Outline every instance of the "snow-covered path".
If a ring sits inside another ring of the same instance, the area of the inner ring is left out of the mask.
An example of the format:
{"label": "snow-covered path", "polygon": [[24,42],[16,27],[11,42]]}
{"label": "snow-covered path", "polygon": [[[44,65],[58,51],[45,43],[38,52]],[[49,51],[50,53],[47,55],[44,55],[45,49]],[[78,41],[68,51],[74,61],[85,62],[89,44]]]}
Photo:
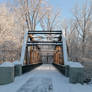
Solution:
{"label": "snow-covered path", "polygon": [[30,79],[20,88],[18,92],[60,92],[60,89],[62,92],[65,91],[63,92],[68,92],[69,91],[69,87],[66,87],[66,83],[68,82],[68,79],[67,79],[56,70],[56,68],[55,68],[51,65],[45,64],[47,65],[43,65],[34,70],[34,76],[31,77],[30,75]]}
{"label": "snow-covered path", "polygon": [[30,72],[23,75],[19,77],[16,77],[15,82],[7,85],[1,86],[0,87],[0,92],[92,92],[92,84],[89,85],[85,84],[84,85],[78,84],[71,84],[69,83],[69,79],[64,76],[58,72],[58,70],[54,67],[53,66],[53,65],[44,64]]}

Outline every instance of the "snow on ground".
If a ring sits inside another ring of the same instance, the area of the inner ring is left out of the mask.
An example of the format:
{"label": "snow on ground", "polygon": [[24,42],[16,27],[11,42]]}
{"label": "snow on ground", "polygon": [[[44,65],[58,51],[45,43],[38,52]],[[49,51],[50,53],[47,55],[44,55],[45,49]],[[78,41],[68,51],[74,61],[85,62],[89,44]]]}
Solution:
{"label": "snow on ground", "polygon": [[28,73],[25,74],[19,77],[16,77],[15,82],[7,85],[0,86],[0,92],[92,92],[92,84],[89,85],[85,84],[84,85],[78,84],[73,84],[69,83],[69,79],[64,76],[58,72],[58,70],[54,67],[51,65],[45,64],[41,66]]}
{"label": "snow on ground", "polygon": [[10,62],[7,61],[7,62],[2,63],[0,66],[1,67],[14,67],[14,64]]}

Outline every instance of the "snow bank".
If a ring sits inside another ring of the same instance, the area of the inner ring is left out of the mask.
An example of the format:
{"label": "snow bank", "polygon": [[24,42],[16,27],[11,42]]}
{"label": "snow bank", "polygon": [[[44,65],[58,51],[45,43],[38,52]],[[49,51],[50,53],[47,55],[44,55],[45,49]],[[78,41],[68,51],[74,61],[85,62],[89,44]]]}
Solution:
{"label": "snow bank", "polygon": [[1,64],[0,67],[14,67],[14,64],[10,62],[5,62]]}
{"label": "snow bank", "polygon": [[16,65],[20,65],[21,64],[20,61],[14,61],[13,64]]}

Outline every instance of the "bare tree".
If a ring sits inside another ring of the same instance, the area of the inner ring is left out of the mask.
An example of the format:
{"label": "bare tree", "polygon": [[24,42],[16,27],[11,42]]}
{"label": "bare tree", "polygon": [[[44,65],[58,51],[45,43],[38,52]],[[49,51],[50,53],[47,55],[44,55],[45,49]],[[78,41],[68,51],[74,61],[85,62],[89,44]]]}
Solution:
{"label": "bare tree", "polygon": [[20,18],[20,15],[19,10],[16,9],[16,12],[15,9],[15,8],[11,6],[7,6],[6,4],[0,4],[0,14],[1,12],[0,17],[0,21],[1,19],[0,24],[0,61],[5,61],[9,60],[12,61],[16,59],[14,58],[19,59],[20,51],[19,49],[21,46],[22,41],[21,41],[24,31],[23,32],[24,27],[24,23],[23,19]]}
{"label": "bare tree", "polygon": [[55,30],[55,27],[58,27],[56,26],[60,23],[57,23],[61,21],[58,21],[60,15],[60,11],[56,10],[58,11],[55,11],[55,13],[53,12],[51,7],[47,7],[47,10],[45,15],[41,21],[40,22],[41,27],[43,30],[47,30],[52,31],[50,30]]}
{"label": "bare tree", "polygon": [[69,28],[67,19],[63,19],[61,25],[62,30],[65,32],[65,35],[67,39],[68,33],[68,26]]}
{"label": "bare tree", "polygon": [[74,8],[73,13],[75,25],[75,27],[79,37],[81,38],[82,46],[82,54],[84,57],[85,53],[86,41],[87,37],[87,33],[89,32],[92,25],[92,4],[90,5],[87,4],[87,2],[81,7],[83,8],[76,7]]}
{"label": "bare tree", "polygon": [[45,14],[45,9],[46,11],[45,7],[47,3],[45,1],[41,0],[19,0],[21,6],[23,11],[24,11],[24,14],[25,18],[28,28],[28,29],[32,30],[36,30],[37,24],[38,26],[40,22]]}

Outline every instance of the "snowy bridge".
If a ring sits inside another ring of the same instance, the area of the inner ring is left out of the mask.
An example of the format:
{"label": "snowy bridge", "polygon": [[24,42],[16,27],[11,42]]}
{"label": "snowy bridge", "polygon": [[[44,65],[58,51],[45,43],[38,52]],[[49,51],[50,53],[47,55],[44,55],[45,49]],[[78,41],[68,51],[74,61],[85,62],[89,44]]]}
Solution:
{"label": "snowy bridge", "polygon": [[[25,34],[21,54],[20,63],[14,67],[14,71],[15,75],[16,76],[22,75],[19,77],[15,77],[15,82],[11,84],[4,86],[0,86],[0,88],[2,91],[3,92],[8,92],[6,91],[13,92],[76,92],[77,86],[80,89],[79,85],[75,86],[74,85],[69,83],[69,81],[72,83],[82,83],[83,85],[84,79],[83,72],[83,68],[81,64],[76,62],[75,63],[73,62],[68,61],[67,50],[66,42],[64,34],[62,31],[27,31]],[[86,88],[84,86],[82,90]],[[20,74],[25,73],[24,75],[23,75]],[[82,92],[82,91],[78,90],[80,92]],[[83,92],[87,92],[88,91],[84,91]],[[73,89],[72,87],[73,85]]]}
{"label": "snowy bridge", "polygon": [[29,71],[32,66],[32,65],[36,66],[35,65],[39,66],[37,65],[44,64],[53,64],[57,66],[58,65],[60,65],[63,69],[63,66],[67,64],[67,52],[65,39],[63,34],[61,30],[59,32],[59,30],[57,31],[28,31],[25,33],[23,46],[22,49],[20,62],[23,66],[23,72],[26,72],[27,69],[27,72],[29,67]]}
{"label": "snowy bridge", "polygon": [[[60,30],[54,31],[30,31],[30,30],[26,32],[24,37],[24,41],[22,49],[20,62],[23,66],[22,71],[24,74],[26,71],[30,71],[30,69],[34,69],[33,68],[38,66],[42,64],[52,64],[61,72],[66,76],[69,77],[70,75],[70,82],[74,83],[76,82],[83,83],[84,78],[83,80],[82,76],[83,78],[83,67],[80,63],[76,62],[72,62],[68,61],[67,46],[66,44],[65,33]],[[73,75],[74,74],[76,75]]]}
{"label": "snowy bridge", "polygon": [[30,67],[31,69],[33,64],[33,68],[35,65],[35,67],[41,64],[54,64],[56,67],[61,69],[63,73],[66,73],[67,76],[68,74],[68,70],[66,70],[66,72],[65,71],[65,68],[68,69],[67,65],[69,64],[67,58],[67,49],[65,37],[61,30],[53,31],[32,31],[28,30],[30,31],[26,31],[24,38],[24,42],[22,47],[21,56],[20,62],[23,66],[23,73],[27,72],[25,71],[28,70],[26,71],[30,70]]}
{"label": "snowy bridge", "polygon": [[[68,62],[65,59],[67,59],[66,54],[67,52],[63,49],[66,49],[64,44],[65,44],[63,40],[62,31],[28,31],[25,35],[24,39],[24,43],[22,49],[21,56],[21,60],[20,60],[22,65],[26,64],[26,65],[30,64],[45,63],[51,63],[62,64],[63,66],[64,62]],[[64,57],[65,55],[65,58]]]}

